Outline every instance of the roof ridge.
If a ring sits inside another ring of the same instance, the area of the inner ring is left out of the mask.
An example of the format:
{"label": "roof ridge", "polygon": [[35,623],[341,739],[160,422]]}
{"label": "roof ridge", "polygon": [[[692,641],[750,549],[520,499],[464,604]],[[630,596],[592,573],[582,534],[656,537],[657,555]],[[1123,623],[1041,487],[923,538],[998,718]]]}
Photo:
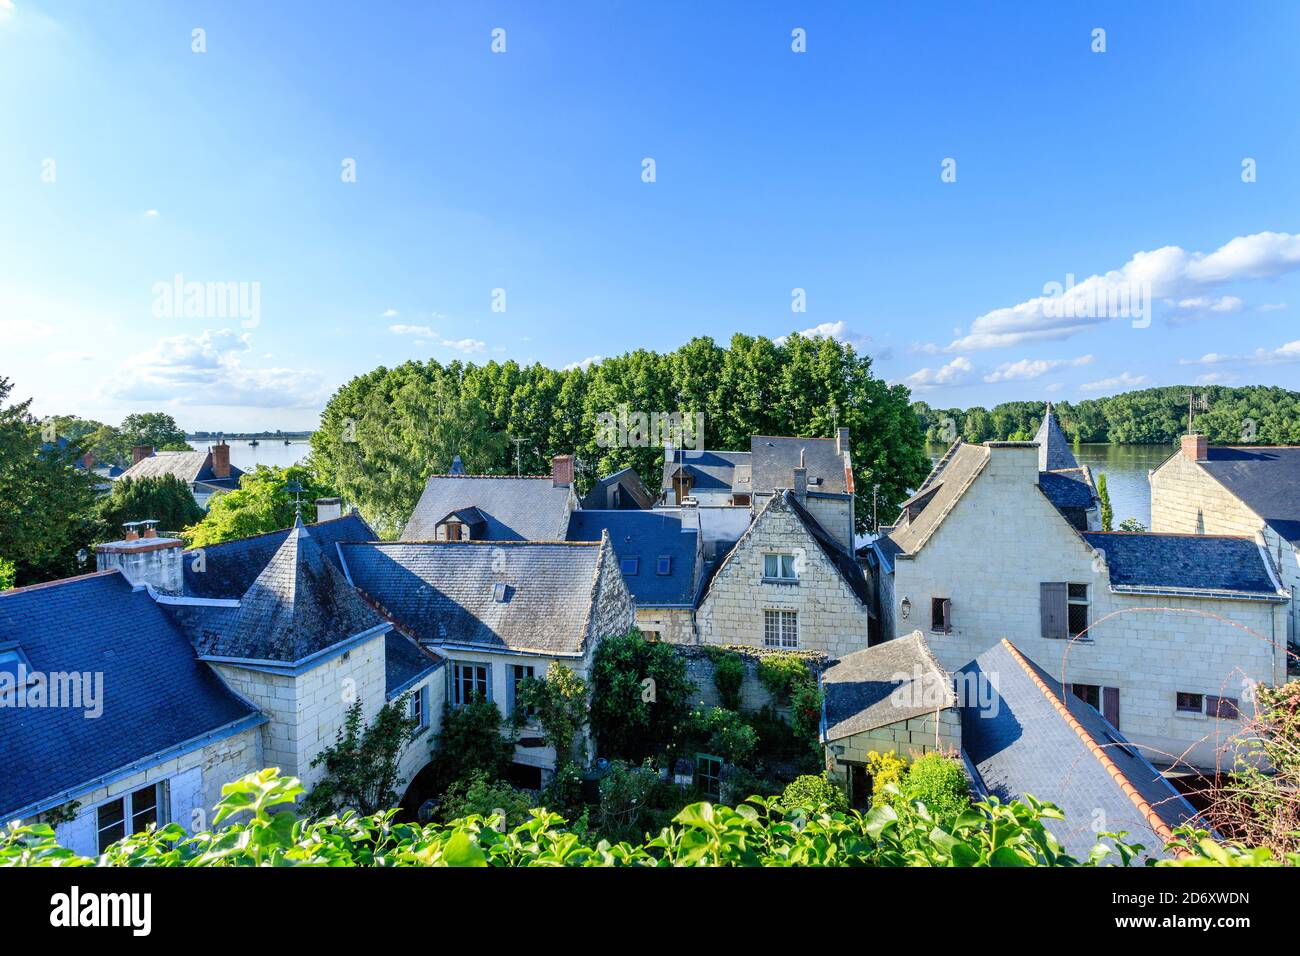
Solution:
{"label": "roof ridge", "polygon": [[121,573],[120,568],[112,568],[46,581],[0,591],[0,598],[66,584],[74,583]]}
{"label": "roof ridge", "polygon": [[346,541],[336,542],[342,545],[363,545],[367,544],[379,546],[426,545],[471,546],[491,545],[496,546],[558,545],[573,546],[590,546],[599,542],[587,541],[549,540],[479,540],[459,541],[427,539],[407,540]]}
{"label": "roof ridge", "polygon": [[1126,795],[1153,830],[1167,844],[1173,842],[1175,838],[1171,829],[1142,795],[1104,749],[1070,711],[1068,707],[1052,690],[1013,644],[1007,638],[1002,638],[1001,643],[1061,716]]}
{"label": "roof ridge", "polygon": [[[454,478],[463,479],[482,478],[524,480],[552,480],[554,476],[549,474],[541,475],[504,475],[482,474],[461,474],[440,473],[429,475],[426,480],[434,478]],[[569,486],[556,486],[560,488]]]}
{"label": "roof ridge", "polygon": [[1090,535],[1102,535],[1140,537],[1205,539],[1222,539],[1255,542],[1254,536],[1246,535],[1211,534],[1205,533],[1177,532],[1135,531],[1111,530],[1113,531],[1088,531],[1083,533]]}

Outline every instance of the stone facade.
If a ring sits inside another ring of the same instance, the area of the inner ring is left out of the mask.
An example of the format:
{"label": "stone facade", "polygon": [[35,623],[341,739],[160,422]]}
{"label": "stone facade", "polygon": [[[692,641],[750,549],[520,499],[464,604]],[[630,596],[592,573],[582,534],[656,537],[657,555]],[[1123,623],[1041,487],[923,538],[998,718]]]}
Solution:
{"label": "stone facade", "polygon": [[193,833],[210,825],[214,806],[220,798],[222,785],[262,768],[260,728],[252,727],[232,735],[218,739],[190,752],[166,759],[155,765],[94,789],[74,798],[79,805],[73,819],[54,826],[59,843],[79,854],[93,856],[98,855],[98,809],[101,805],[134,793],[152,784],[161,784],[158,823],[177,822]]}
{"label": "stone facade", "polygon": [[894,753],[910,761],[930,752],[955,753],[961,750],[961,733],[960,716],[956,708],[947,708],[940,711],[885,725],[832,741],[825,745],[827,780],[848,792],[852,766],[865,766],[869,752]]}
{"label": "stone facade", "polygon": [[[695,615],[699,642],[707,644],[765,646],[765,610],[787,610],[797,612],[797,648],[836,657],[868,646],[869,608],[863,605],[795,513],[777,496],[764,508],[724,561]],[[775,582],[764,579],[764,554],[794,554],[798,582]]]}
{"label": "stone facade", "polygon": [[[1256,601],[1112,593],[1106,565],[1037,488],[1038,460],[1034,447],[993,447],[988,464],[917,555],[897,557],[892,581],[883,573],[880,594],[891,606],[882,614],[899,637],[921,627],[942,667],[953,673],[1004,637],[1059,681],[1120,689],[1120,729],[1159,766],[1183,762],[1211,768],[1225,760],[1222,750],[1240,726],[1236,720],[1189,717],[1176,713],[1176,695],[1179,691],[1238,698],[1246,709],[1250,681],[1277,683],[1285,679],[1285,604]],[[1088,584],[1090,631],[1081,639],[1066,641],[1042,638],[1039,589],[1042,581]],[[951,601],[951,632],[930,633],[932,599]],[[910,616],[903,617],[902,602],[910,603]]]}
{"label": "stone facade", "polygon": [[687,645],[696,643],[696,639],[693,608],[647,607],[638,606],[636,610],[636,625],[648,639],[658,640],[670,643]]}
{"label": "stone facade", "polygon": [[[758,663],[768,652],[745,647],[728,648],[741,656],[745,669],[741,690],[741,711],[755,711],[771,705],[784,717],[788,717],[789,707],[776,699],[758,677]],[[688,679],[695,685],[696,691],[691,700],[692,706],[711,707],[723,705],[714,680],[715,664],[709,649],[697,647],[679,647],[678,651],[685,661]],[[815,679],[826,665],[827,659],[821,655],[802,653]]]}
{"label": "stone facade", "polygon": [[1264,523],[1260,517],[1184,453],[1180,451],[1150,474],[1152,531],[1165,532],[1250,536],[1261,535],[1279,571],[1282,584],[1292,595],[1287,635],[1293,643],[1300,639],[1300,559],[1300,552]]}

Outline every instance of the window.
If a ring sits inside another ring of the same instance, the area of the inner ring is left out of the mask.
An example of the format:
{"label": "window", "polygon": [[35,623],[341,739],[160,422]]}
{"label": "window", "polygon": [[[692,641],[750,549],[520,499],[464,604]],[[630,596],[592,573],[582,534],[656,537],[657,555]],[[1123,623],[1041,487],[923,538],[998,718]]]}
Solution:
{"label": "window", "polygon": [[706,754],[697,754],[696,761],[696,783],[708,798],[716,801],[721,799],[721,782],[722,758]]}
{"label": "window", "polygon": [[1088,628],[1089,610],[1088,584],[1067,584],[1068,635],[1076,638]]}
{"label": "window", "polygon": [[155,783],[136,791],[131,796],[131,809],[132,833],[138,833],[144,831],[149,825],[158,823],[158,805],[159,787]]}
{"label": "window", "polygon": [[638,574],[639,568],[639,558],[631,557],[633,558],[622,558],[620,561],[620,569],[625,576],[634,576]]}
{"label": "window", "polygon": [[493,601],[496,603],[506,603],[508,591],[506,583],[495,583],[493,586]]}
{"label": "window", "polygon": [[660,556],[658,559],[656,573],[659,575],[669,575],[671,572],[671,557],[667,556]]}
{"label": "window", "polygon": [[143,832],[148,826],[159,824],[164,783],[154,783],[141,788],[99,806],[96,811],[98,852],[102,853],[113,843],[122,839],[130,833]]}
{"label": "window", "polygon": [[459,541],[464,540],[469,540],[468,527],[458,522],[447,522],[438,526],[436,534],[437,540]]}
{"label": "window", "polygon": [[1206,712],[1208,716],[1223,719],[1237,719],[1240,715],[1238,698],[1222,697],[1206,695]]}
{"label": "window", "polygon": [[422,686],[415,691],[410,698],[408,716],[415,721],[415,729],[417,733],[426,729],[429,725],[427,701],[427,686]]}
{"label": "window", "polygon": [[99,807],[97,813],[98,835],[98,845],[100,853],[104,852],[109,845],[125,837],[125,798],[119,798]]}
{"label": "window", "polygon": [[794,554],[768,553],[764,555],[764,570],[763,575],[765,580],[778,581],[793,581],[798,580],[795,565],[795,558]]}
{"label": "window", "polygon": [[931,631],[948,634],[951,630],[951,602],[948,598],[932,598],[931,625]]}
{"label": "window", "polygon": [[489,665],[466,662],[458,662],[454,665],[453,676],[453,697],[455,706],[464,706],[477,696],[485,700],[491,700],[489,685]]}
{"label": "window", "polygon": [[1069,692],[1095,709],[1114,727],[1118,729],[1120,725],[1120,692],[1118,688],[1086,684],[1070,684],[1065,686]]}
{"label": "window", "polygon": [[[510,713],[513,714],[516,710],[520,684],[524,679],[535,677],[534,665],[512,665],[511,697],[510,702]],[[532,710],[525,711],[525,716],[530,718],[534,716]]]}
{"label": "window", "polygon": [[1176,709],[1178,713],[1200,715],[1204,713],[1204,695],[1200,694],[1180,691],[1176,693]]}
{"label": "window", "polygon": [[768,647],[785,648],[798,648],[797,621],[797,612],[792,610],[764,609],[764,645]]}
{"label": "window", "polygon": [[1081,684],[1072,684],[1070,687],[1072,693],[1078,698],[1091,706],[1100,712],[1102,704],[1101,699],[1101,687],[1097,685]]}

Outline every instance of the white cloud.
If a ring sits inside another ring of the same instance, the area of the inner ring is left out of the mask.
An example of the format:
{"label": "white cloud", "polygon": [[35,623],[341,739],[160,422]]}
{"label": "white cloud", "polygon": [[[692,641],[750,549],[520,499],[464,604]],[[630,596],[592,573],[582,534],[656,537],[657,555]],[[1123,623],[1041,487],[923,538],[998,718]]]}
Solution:
{"label": "white cloud", "polygon": [[1195,381],[1195,384],[1207,385],[1222,384],[1231,381],[1232,376],[1222,373],[1216,372],[1212,372],[1198,376]]}
{"label": "white cloud", "polygon": [[442,340],[439,344],[444,347],[468,354],[473,353],[479,353],[486,350],[486,343],[480,340],[469,338],[457,340]]}
{"label": "white cloud", "polygon": [[242,355],[251,349],[251,334],[224,330],[207,330],[197,336],[179,335],[160,339],[151,349],[127,359],[104,386],[105,393],[112,398],[130,401],[166,401],[184,405],[239,406],[289,408],[312,407],[324,399],[316,373],[284,368],[257,369],[243,366]]}
{"label": "white cloud", "polygon": [[397,310],[390,308],[381,313],[381,317],[386,318],[391,318],[395,317],[399,314]]}
{"label": "white cloud", "polygon": [[605,357],[600,355],[593,355],[576,362],[571,363],[563,367],[562,371],[572,371],[577,369],[588,370],[594,365],[598,364],[603,361]]}
{"label": "white cloud", "polygon": [[1189,297],[1176,300],[1166,300],[1166,304],[1171,310],[1170,321],[1175,324],[1190,320],[1217,317],[1241,312],[1244,307],[1243,301],[1238,297],[1227,295],[1222,297],[1202,296]]}
{"label": "white cloud", "polygon": [[1275,303],[1266,303],[1262,304],[1257,308],[1262,312],[1272,312],[1285,310],[1288,305],[1284,302],[1277,302]]}
{"label": "white cloud", "polygon": [[1224,364],[1285,364],[1300,362],[1300,338],[1282,345],[1275,349],[1257,349],[1252,353],[1237,355],[1228,355],[1217,353],[1208,353],[1197,359],[1182,359],[1179,364],[1209,366]]}
{"label": "white cloud", "polygon": [[1118,388],[1135,388],[1146,383],[1148,378],[1144,375],[1133,375],[1126,370],[1116,376],[1081,385],[1081,389],[1085,391],[1100,391]]}
{"label": "white cloud", "polygon": [[[1190,252],[1174,245],[1136,253],[1120,268],[1087,278],[1059,294],[1043,294],[1010,307],[996,309],[975,318],[967,334],[952,341],[944,351],[953,352],[1011,346],[1027,342],[1062,339],[1105,323],[1117,316],[1113,304],[1122,296],[1150,293],[1152,298],[1191,299],[1202,295],[1219,285],[1238,280],[1273,278],[1300,269],[1300,235],[1270,232],[1234,238],[1212,253]],[[1091,303],[1103,308],[1088,308]]]}
{"label": "white cloud", "polygon": [[0,0],[0,24],[12,17],[14,13],[14,5],[13,0]]}
{"label": "white cloud", "polygon": [[905,383],[911,388],[922,391],[938,387],[958,385],[966,382],[973,371],[973,365],[966,357],[958,356],[947,364],[937,368],[926,367],[918,370],[905,379]]}
{"label": "white cloud", "polygon": [[157,209],[148,209],[143,214],[145,218],[158,218],[160,214]]}
{"label": "white cloud", "polygon": [[1011,381],[1028,381],[1036,379],[1055,369],[1065,367],[1077,367],[1090,364],[1093,360],[1093,356],[1089,354],[1073,359],[1025,359],[1015,362],[1004,363],[983,378],[985,382],[992,383]]}
{"label": "white cloud", "polygon": [[[805,338],[829,338],[842,343],[850,345],[857,351],[863,351],[871,342],[870,337],[859,334],[851,330],[845,321],[841,321],[821,323],[814,327],[803,330],[797,334]],[[784,345],[788,340],[789,336],[781,336],[772,340],[776,345]]]}
{"label": "white cloud", "polygon": [[414,336],[424,338],[432,338],[435,334],[434,330],[428,326],[422,325],[415,325],[395,324],[389,326],[389,331],[395,335],[408,336]]}
{"label": "white cloud", "polygon": [[24,344],[48,337],[56,331],[54,327],[48,323],[39,320],[26,318],[0,319],[0,342],[7,346],[14,346]]}

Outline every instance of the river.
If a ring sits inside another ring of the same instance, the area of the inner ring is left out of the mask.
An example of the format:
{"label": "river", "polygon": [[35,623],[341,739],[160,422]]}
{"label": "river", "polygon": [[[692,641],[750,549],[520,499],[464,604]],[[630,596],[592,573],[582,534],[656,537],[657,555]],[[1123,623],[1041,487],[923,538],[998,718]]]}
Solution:
{"label": "river", "polygon": [[[1105,473],[1114,516],[1113,522],[1116,529],[1125,518],[1135,518],[1145,526],[1150,527],[1150,491],[1147,472],[1158,467],[1176,451],[1176,446],[1124,444],[1079,444],[1071,447],[1080,464],[1090,467],[1095,481],[1100,473]],[[944,453],[945,445],[930,443],[927,449],[933,461]]]}
{"label": "river", "polygon": [[[266,465],[284,467],[300,463],[310,453],[310,442],[306,440],[295,440],[286,445],[284,439],[260,439],[258,445],[254,448],[248,440],[229,440],[231,464],[245,471],[253,471],[257,465]],[[204,450],[209,447],[209,443],[191,440],[190,443],[195,449]]]}

